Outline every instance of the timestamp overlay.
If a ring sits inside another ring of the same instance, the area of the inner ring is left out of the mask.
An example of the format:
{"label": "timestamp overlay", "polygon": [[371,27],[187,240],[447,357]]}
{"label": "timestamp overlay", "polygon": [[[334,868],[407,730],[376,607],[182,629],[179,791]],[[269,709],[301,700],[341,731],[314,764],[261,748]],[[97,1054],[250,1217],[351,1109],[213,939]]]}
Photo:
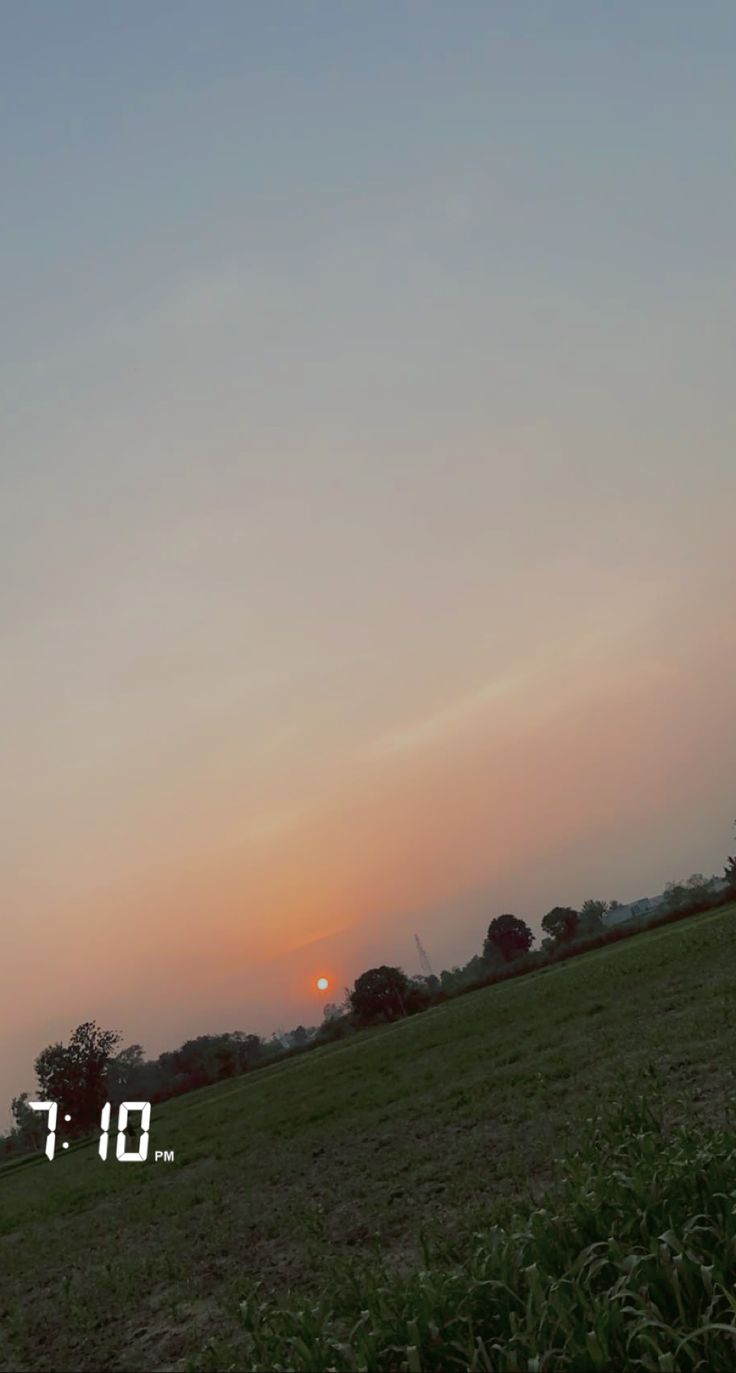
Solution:
{"label": "timestamp overlay", "polygon": [[[151,1101],[124,1101],[117,1107],[115,1160],[120,1163],[142,1163],[149,1161],[156,1163],[174,1163],[175,1151],[158,1149],[150,1153],[150,1142],[152,1107]],[[52,1162],[56,1155],[59,1103],[51,1101],[35,1101],[27,1103],[32,1110],[47,1115],[47,1137],[44,1150],[47,1159]],[[101,1109],[98,1154],[102,1161],[108,1160],[113,1104],[107,1101]],[[63,1118],[66,1124],[74,1123],[71,1114],[65,1112]],[[69,1141],[62,1141],[62,1150],[69,1150]],[[85,1136],[79,1143],[89,1143],[89,1137]]]}

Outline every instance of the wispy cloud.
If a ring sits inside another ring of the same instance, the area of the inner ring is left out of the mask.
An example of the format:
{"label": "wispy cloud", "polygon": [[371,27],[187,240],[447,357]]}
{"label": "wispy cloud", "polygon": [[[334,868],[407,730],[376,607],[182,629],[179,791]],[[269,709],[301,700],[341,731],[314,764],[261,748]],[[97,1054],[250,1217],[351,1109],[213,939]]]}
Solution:
{"label": "wispy cloud", "polygon": [[369,760],[382,759],[434,746],[476,723],[486,707],[513,698],[518,718],[537,721],[570,700],[596,689],[596,683],[626,669],[627,655],[636,655],[638,678],[658,668],[652,662],[648,641],[666,598],[668,586],[663,578],[653,577],[646,583],[609,594],[604,603],[588,608],[584,615],[578,608],[570,625],[563,631],[554,622],[554,634],[541,634],[537,644],[520,659],[517,671],[490,678],[485,684],[443,708],[415,719],[374,739],[366,750]]}
{"label": "wispy cloud", "polygon": [[479,689],[447,707],[399,729],[383,735],[373,741],[368,750],[370,756],[379,758],[425,747],[439,741],[463,726],[468,721],[468,717],[490,703],[507,696],[522,684],[524,679],[520,673],[492,679]]}

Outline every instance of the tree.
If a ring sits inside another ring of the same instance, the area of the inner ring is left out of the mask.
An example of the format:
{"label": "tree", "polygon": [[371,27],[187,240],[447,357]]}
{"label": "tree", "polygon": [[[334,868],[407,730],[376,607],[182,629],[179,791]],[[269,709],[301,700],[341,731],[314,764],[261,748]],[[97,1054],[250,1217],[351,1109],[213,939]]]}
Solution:
{"label": "tree", "polygon": [[467,984],[484,979],[488,975],[489,969],[502,966],[505,961],[500,949],[494,946],[489,952],[473,955],[460,970],[460,978],[461,984]]}
{"label": "tree", "polygon": [[122,1037],[115,1032],[103,1030],[94,1021],[81,1024],[73,1033],[67,1046],[58,1042],[47,1047],[37,1058],[34,1065],[41,1099],[56,1101],[71,1116],[70,1131],[83,1133],[98,1119],[102,1106],[108,1097],[108,1069],[114,1050]]}
{"label": "tree", "polygon": [[532,931],[524,921],[512,914],[507,913],[494,918],[490,923],[483,950],[483,958],[488,961],[493,961],[495,955],[500,954],[504,962],[509,962],[529,952],[534,938]]}
{"label": "tree", "polygon": [[577,930],[579,916],[577,911],[572,908],[556,906],[544,916],[541,923],[545,933],[552,937],[557,945],[569,942],[574,936]]}
{"label": "tree", "polygon": [[666,884],[662,904],[667,911],[675,911],[683,908],[688,902],[688,893],[684,883],[671,881]]}
{"label": "tree", "polygon": [[450,970],[442,970],[440,977],[440,985],[443,992],[448,993],[456,989],[460,984],[462,979],[461,975],[462,971],[460,967],[456,965]]}
{"label": "tree", "polygon": [[385,965],[365,971],[356,981],[350,996],[351,1008],[361,1022],[367,1023],[380,1017],[391,1020],[406,1013],[404,998],[410,981],[402,969]]}
{"label": "tree", "polygon": [[[428,979],[417,977],[408,980],[407,988],[403,996],[404,1008],[407,1015],[412,1015],[425,1010],[433,1003],[433,993],[428,984]],[[439,987],[438,978],[434,980]]]}
{"label": "tree", "polygon": [[25,1092],[11,1100],[11,1111],[15,1124],[13,1132],[16,1145],[19,1149],[41,1148],[46,1132],[45,1120],[29,1106],[29,1094]]}
{"label": "tree", "polygon": [[685,886],[688,902],[695,904],[708,905],[712,899],[711,888],[711,881],[705,877],[702,873],[694,873],[686,881]]}
{"label": "tree", "polygon": [[343,1038],[354,1032],[356,1023],[355,1017],[351,1014],[344,1014],[340,1011],[335,1015],[326,1017],[317,1030],[314,1038],[316,1044],[330,1043]]}
{"label": "tree", "polygon": [[[258,1036],[237,1031],[215,1035],[202,1035],[187,1041],[176,1050],[160,1055],[158,1062],[165,1080],[175,1095],[219,1080],[245,1073],[263,1053],[264,1046]],[[279,1040],[278,1049],[283,1047]]]}
{"label": "tree", "polygon": [[590,936],[601,932],[604,927],[603,918],[609,908],[608,903],[602,900],[588,899],[582,905],[578,922],[577,934],[584,936]]}
{"label": "tree", "polygon": [[[724,876],[727,883],[732,892],[736,895],[736,856],[729,856],[724,871]],[[736,828],[736,820],[734,824]]]}
{"label": "tree", "polygon": [[108,1091],[107,1100],[118,1103],[126,1099],[147,1099],[136,1090],[142,1078],[145,1065],[143,1046],[134,1044],[121,1049],[109,1062],[106,1076]]}
{"label": "tree", "polygon": [[237,1047],[238,1060],[240,1072],[244,1072],[252,1068],[264,1051],[264,1043],[260,1036],[251,1032],[233,1031],[228,1037]]}

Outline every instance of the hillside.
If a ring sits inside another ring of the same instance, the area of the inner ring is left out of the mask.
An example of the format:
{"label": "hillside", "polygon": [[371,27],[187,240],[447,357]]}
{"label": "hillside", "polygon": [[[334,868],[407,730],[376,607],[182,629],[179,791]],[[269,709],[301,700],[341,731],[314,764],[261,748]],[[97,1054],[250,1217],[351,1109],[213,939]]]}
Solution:
{"label": "hillside", "polygon": [[343,1261],[362,1263],[376,1248],[402,1274],[421,1264],[420,1237],[459,1247],[482,1226],[489,1208],[557,1182],[556,1158],[575,1146],[586,1119],[645,1088],[660,1104],[666,1119],[721,1122],[736,1093],[736,907],[728,907],[602,949],[503,985],[475,992],[426,1013],[153,1108],[151,1147],[175,1151],[175,1162],[128,1165],[100,1161],[91,1146],[19,1169],[0,1179],[0,1270],[3,1276],[0,1368],[7,1370],[226,1368],[243,1355],[236,1307],[260,1278],[269,1292],[293,1288],[313,1301]]}

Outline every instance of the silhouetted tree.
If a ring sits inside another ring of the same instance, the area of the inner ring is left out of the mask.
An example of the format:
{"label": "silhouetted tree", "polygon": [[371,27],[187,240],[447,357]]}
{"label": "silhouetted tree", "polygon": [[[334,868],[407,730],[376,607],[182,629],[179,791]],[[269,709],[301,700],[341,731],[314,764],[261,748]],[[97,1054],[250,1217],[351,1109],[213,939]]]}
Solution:
{"label": "silhouetted tree", "polygon": [[11,1100],[11,1111],[15,1124],[13,1133],[16,1145],[21,1149],[40,1148],[46,1134],[45,1120],[28,1105],[29,1094],[25,1092]]}
{"label": "silhouetted tree", "polygon": [[577,911],[572,908],[556,906],[544,916],[541,923],[545,933],[552,937],[556,944],[561,944],[567,942],[573,938],[577,930],[579,916]]}
{"label": "silhouetted tree", "polygon": [[690,903],[706,905],[710,903],[712,896],[711,883],[713,879],[706,879],[702,873],[694,873],[686,880],[685,887],[687,898]]}
{"label": "silhouetted tree", "polygon": [[663,897],[663,906],[670,911],[675,911],[681,909],[687,904],[688,898],[688,894],[684,883],[672,881],[666,884]]}
{"label": "silhouetted tree", "polygon": [[459,985],[461,977],[461,968],[457,965],[451,969],[442,971],[440,975],[440,987],[446,994],[452,991]]}
{"label": "silhouetted tree", "polygon": [[483,950],[483,958],[488,961],[493,961],[494,954],[499,953],[505,962],[509,962],[525,954],[530,950],[534,936],[526,922],[512,914],[507,913],[494,918],[490,923]]}
{"label": "silhouetted tree", "polygon": [[463,966],[455,966],[450,970],[443,970],[441,974],[439,991],[444,994],[452,993],[475,982],[479,983],[487,979],[489,972],[506,965],[498,950],[493,950],[491,958],[480,955],[475,955]]}
{"label": "silhouetted tree", "polygon": [[122,1049],[109,1060],[106,1076],[108,1091],[107,1099],[118,1104],[121,1100],[146,1099],[138,1095],[137,1088],[142,1079],[145,1068],[144,1050],[140,1044],[133,1044]]}
{"label": "silhouetted tree", "polygon": [[581,936],[588,936],[600,933],[604,927],[603,918],[609,908],[607,902],[602,900],[588,899],[582,905],[578,921],[577,934]]}
{"label": "silhouetted tree", "polygon": [[[433,989],[428,985],[429,978],[410,978],[403,996],[404,1006],[407,1015],[412,1015],[425,1010],[434,1002]],[[439,980],[435,977],[434,981],[439,989]]]}
{"label": "silhouetted tree", "polygon": [[[724,876],[727,883],[732,892],[736,895],[736,856],[729,856],[724,870]],[[736,825],[736,821],[733,823]]]}
{"label": "silhouetted tree", "polygon": [[409,984],[409,980],[403,970],[397,967],[382,965],[364,972],[356,981],[350,996],[351,1008],[361,1022],[366,1023],[381,1017],[392,1020],[406,1013],[404,998]]}
{"label": "silhouetted tree", "polygon": [[356,1018],[352,1013],[344,1014],[338,1009],[336,1014],[326,1017],[318,1028],[313,1040],[317,1044],[329,1043],[343,1038],[353,1033],[356,1028]]}
{"label": "silhouetted tree", "polygon": [[103,1030],[94,1021],[81,1024],[73,1033],[68,1045],[58,1042],[47,1047],[37,1058],[34,1066],[42,1099],[55,1101],[71,1115],[70,1131],[81,1132],[87,1129],[98,1119],[101,1108],[108,1096],[107,1072],[113,1052],[121,1037],[116,1032]]}
{"label": "silhouetted tree", "polygon": [[[170,1088],[170,1094],[175,1094],[243,1073],[249,1070],[262,1055],[264,1047],[258,1036],[236,1031],[217,1035],[203,1035],[187,1041],[176,1050],[160,1055],[158,1065],[165,1081]],[[279,1040],[278,1050],[284,1048]]]}

